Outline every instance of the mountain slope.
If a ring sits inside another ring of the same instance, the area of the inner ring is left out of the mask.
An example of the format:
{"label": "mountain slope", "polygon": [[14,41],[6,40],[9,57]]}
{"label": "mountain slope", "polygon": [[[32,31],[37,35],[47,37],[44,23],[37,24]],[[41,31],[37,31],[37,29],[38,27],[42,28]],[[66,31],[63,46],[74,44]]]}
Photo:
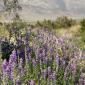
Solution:
{"label": "mountain slope", "polygon": [[[58,16],[67,15],[72,17],[81,18],[79,17],[84,17],[85,13],[85,0],[19,0],[22,7],[22,11],[19,12],[21,17],[26,20],[34,20],[32,21],[37,20],[41,20],[45,18],[54,19],[56,19],[54,18]],[[4,9],[3,8],[3,4],[1,3],[0,4],[0,10]],[[0,2],[3,1],[1,0],[0,0]]]}

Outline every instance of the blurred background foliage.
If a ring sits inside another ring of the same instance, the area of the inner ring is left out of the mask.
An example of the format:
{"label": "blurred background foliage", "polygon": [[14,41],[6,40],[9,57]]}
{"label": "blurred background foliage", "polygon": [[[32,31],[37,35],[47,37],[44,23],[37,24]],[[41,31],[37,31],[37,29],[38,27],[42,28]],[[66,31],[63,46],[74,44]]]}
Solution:
{"label": "blurred background foliage", "polygon": [[[35,23],[31,24],[33,23],[30,24],[26,22],[25,22],[22,20],[20,18],[17,13],[16,15],[13,19],[11,23],[4,23],[0,22],[0,36],[4,36],[8,37],[6,36],[11,37],[13,35],[18,36],[18,33],[24,34],[25,30],[24,32],[24,29],[27,29],[31,27],[31,29],[41,28],[42,29],[48,29],[49,31],[53,31],[57,34],[61,33],[60,34],[59,36],[64,35],[70,36],[70,34],[74,36],[72,36],[74,42],[82,49],[85,49],[85,19],[77,20],[71,18],[65,17],[67,16],[57,17],[57,19],[55,21],[49,20],[44,19],[43,21],[38,21],[34,24]],[[67,32],[64,32],[65,31]]]}
{"label": "blurred background foliage", "polygon": [[41,22],[37,21],[37,22],[36,26],[47,27],[45,28],[53,29],[66,28],[68,28],[76,24],[77,23],[76,20],[69,18],[65,16],[61,17],[56,17],[58,18],[54,21],[48,20],[45,19],[45,20]]}

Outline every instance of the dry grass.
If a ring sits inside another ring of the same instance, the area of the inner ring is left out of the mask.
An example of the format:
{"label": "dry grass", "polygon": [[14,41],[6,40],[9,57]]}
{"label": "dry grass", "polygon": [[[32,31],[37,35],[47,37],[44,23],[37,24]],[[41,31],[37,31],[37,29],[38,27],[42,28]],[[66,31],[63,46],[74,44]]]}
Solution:
{"label": "dry grass", "polygon": [[68,36],[70,38],[74,37],[74,35],[78,33],[80,29],[80,25],[74,25],[76,26],[72,26],[71,28],[64,29],[60,29],[56,30],[56,34],[57,32],[61,37],[64,36]]}
{"label": "dry grass", "polygon": [[9,35],[9,34],[6,29],[5,26],[0,26],[0,36],[3,36],[8,37]]}

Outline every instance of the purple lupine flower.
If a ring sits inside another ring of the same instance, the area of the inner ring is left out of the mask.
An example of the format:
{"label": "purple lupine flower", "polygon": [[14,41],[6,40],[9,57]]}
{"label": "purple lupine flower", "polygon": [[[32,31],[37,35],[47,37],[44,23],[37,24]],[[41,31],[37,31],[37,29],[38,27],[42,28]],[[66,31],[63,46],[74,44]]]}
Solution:
{"label": "purple lupine flower", "polygon": [[[3,79],[4,81],[5,79],[5,78],[9,76],[8,71],[10,69],[7,70],[9,63],[5,60],[4,59],[2,66],[2,71],[3,77],[2,75]],[[4,82],[6,82],[5,80]]]}
{"label": "purple lupine flower", "polygon": [[83,83],[85,85],[85,80],[84,78]]}
{"label": "purple lupine flower", "polygon": [[70,63],[65,69],[64,76],[64,80],[67,81],[69,76],[68,76],[70,68]]}
{"label": "purple lupine flower", "polygon": [[10,62],[8,62],[5,60],[4,60],[2,65],[2,69],[3,73],[5,72],[7,67],[9,63]]}
{"label": "purple lupine flower", "polygon": [[10,56],[9,63],[9,65],[12,71],[14,70],[17,64],[17,60],[16,51],[14,50]]}
{"label": "purple lupine flower", "polygon": [[30,53],[32,51],[31,47],[27,46],[26,51],[28,53]]}
{"label": "purple lupine flower", "polygon": [[18,66],[19,70],[19,74],[21,77],[24,76],[24,71],[25,73],[24,68],[23,63],[24,65],[23,60],[24,59],[20,58],[19,67]]}
{"label": "purple lupine flower", "polygon": [[57,65],[59,65],[60,59],[58,55],[56,57],[56,61]]}
{"label": "purple lupine flower", "polygon": [[65,69],[65,60],[64,59],[60,58],[60,64],[61,68]]}
{"label": "purple lupine flower", "polygon": [[40,47],[38,54],[38,56],[39,60],[43,61],[43,57],[44,57],[43,53],[43,49],[41,48]]}
{"label": "purple lupine flower", "polygon": [[46,53],[48,51],[48,47],[46,43],[43,45],[43,46],[45,50]]}
{"label": "purple lupine flower", "polygon": [[49,68],[48,66],[47,71],[48,75],[50,75],[52,71],[50,66]]}
{"label": "purple lupine flower", "polygon": [[30,85],[36,85],[34,81],[32,80],[27,84]]}
{"label": "purple lupine flower", "polygon": [[6,75],[10,78],[8,79],[13,80],[13,77],[14,73],[12,76],[12,71],[10,65],[8,65],[6,69]]}
{"label": "purple lupine flower", "polygon": [[52,77],[53,80],[56,80],[56,72],[53,72]]}
{"label": "purple lupine flower", "polygon": [[56,62],[57,66],[56,70],[58,71],[59,66],[60,62],[60,59],[58,55],[56,57]]}
{"label": "purple lupine flower", "polygon": [[51,72],[51,73],[52,74],[48,75],[49,79],[54,80],[56,80],[56,73],[55,72]]}
{"label": "purple lupine flower", "polygon": [[28,62],[32,59],[31,56],[30,52],[27,57]]}
{"label": "purple lupine flower", "polygon": [[52,72],[51,67],[47,67],[49,68],[42,70],[42,72],[41,72],[44,79],[47,79],[49,75],[51,75]]}
{"label": "purple lupine flower", "polygon": [[3,78],[7,77],[9,79],[13,81],[13,77],[12,73],[11,68],[8,62],[6,60],[7,64],[6,67],[3,68]]}
{"label": "purple lupine flower", "polygon": [[71,65],[71,69],[73,73],[76,72],[76,63],[72,63]]}
{"label": "purple lupine flower", "polygon": [[9,64],[7,68],[7,73],[9,74],[9,78],[14,81],[14,72],[15,68],[17,65],[17,59],[16,52],[17,51],[13,50],[11,56],[10,54]]}
{"label": "purple lupine flower", "polygon": [[16,85],[23,85],[21,83],[20,76],[18,76],[16,80]]}
{"label": "purple lupine flower", "polygon": [[16,55],[16,51],[15,50],[11,52],[13,53],[10,55],[9,64],[12,64],[13,62],[16,63],[17,61],[16,62],[17,56]]}
{"label": "purple lupine flower", "polygon": [[85,85],[84,73],[81,73],[80,75],[79,84],[81,85]]}

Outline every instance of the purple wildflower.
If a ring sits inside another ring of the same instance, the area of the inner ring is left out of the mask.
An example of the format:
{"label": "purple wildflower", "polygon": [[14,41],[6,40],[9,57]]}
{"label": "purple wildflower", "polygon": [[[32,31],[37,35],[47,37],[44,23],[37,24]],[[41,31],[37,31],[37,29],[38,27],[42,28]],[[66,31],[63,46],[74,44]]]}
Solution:
{"label": "purple wildflower", "polygon": [[27,84],[30,85],[36,85],[34,81],[32,80]]}

